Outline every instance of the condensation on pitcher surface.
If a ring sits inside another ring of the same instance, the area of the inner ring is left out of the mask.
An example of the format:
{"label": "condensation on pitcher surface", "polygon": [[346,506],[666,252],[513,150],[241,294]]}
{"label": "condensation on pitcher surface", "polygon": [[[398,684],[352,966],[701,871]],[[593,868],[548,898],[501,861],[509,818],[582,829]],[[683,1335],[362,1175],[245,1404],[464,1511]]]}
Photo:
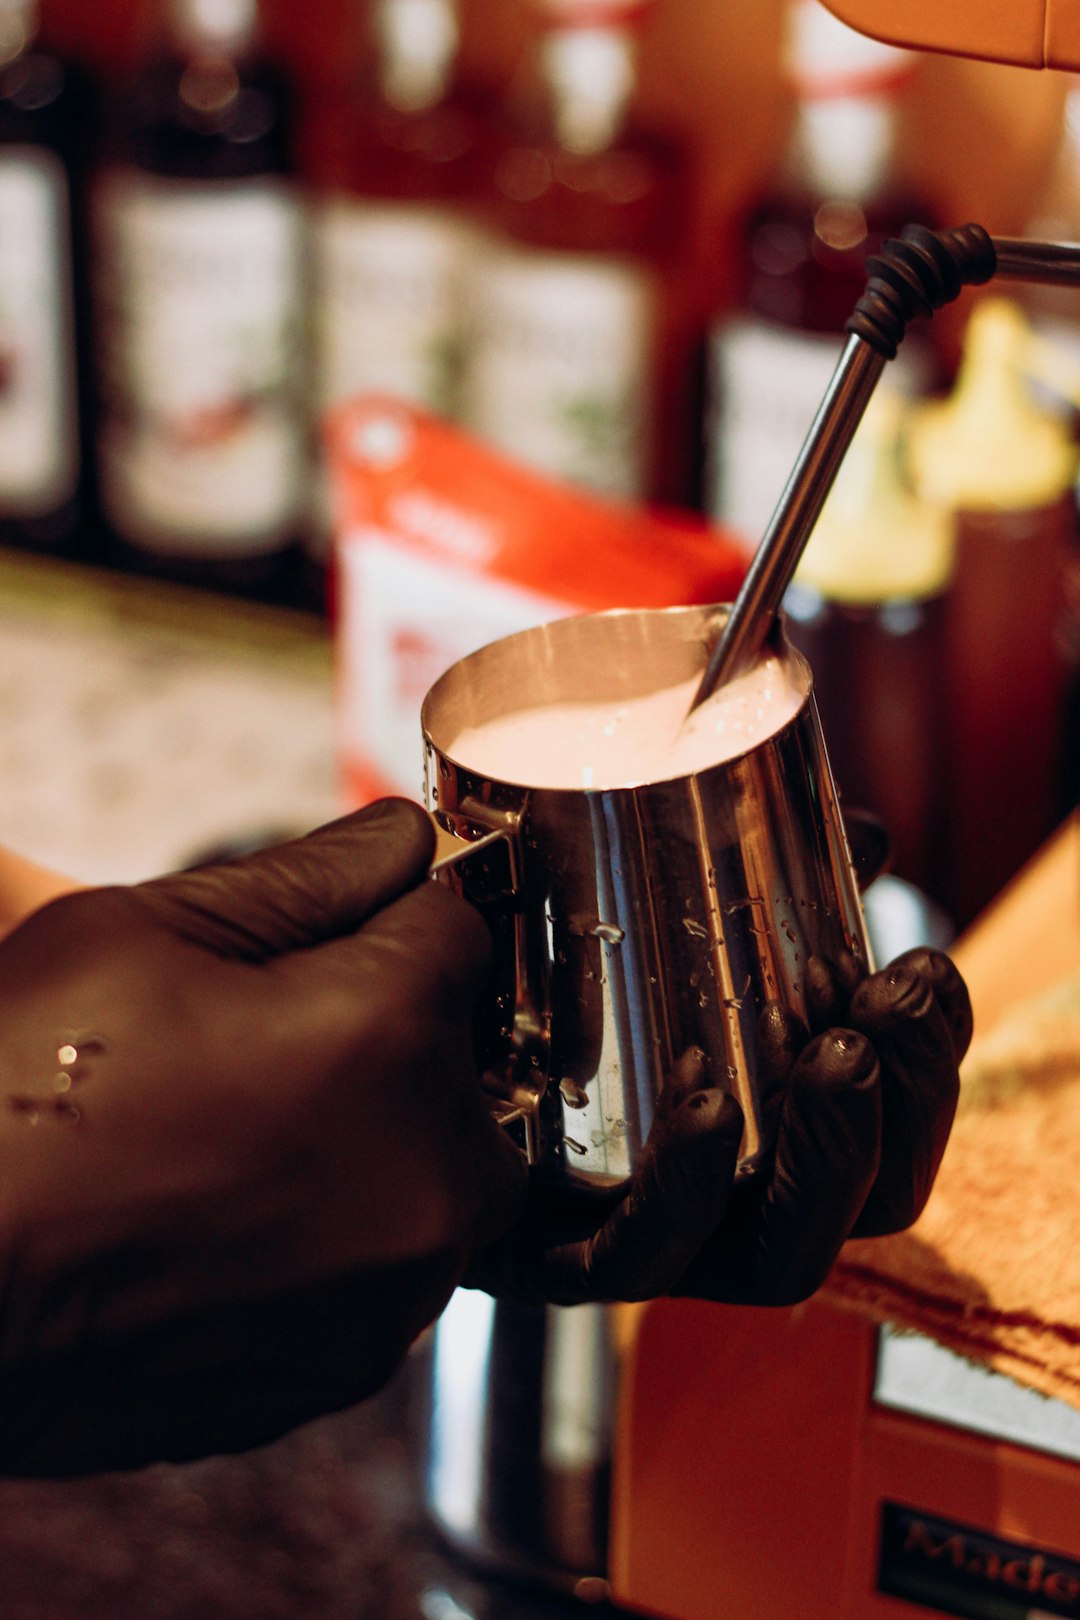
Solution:
{"label": "condensation on pitcher surface", "polygon": [[448,751],[480,774],[543,788],[601,790],[667,780],[699,772],[748,752],[792,720],[806,698],[805,684],[792,660],[770,656],[687,715],[698,683],[697,677],[622,701],[565,701],[524,708],[458,732]]}

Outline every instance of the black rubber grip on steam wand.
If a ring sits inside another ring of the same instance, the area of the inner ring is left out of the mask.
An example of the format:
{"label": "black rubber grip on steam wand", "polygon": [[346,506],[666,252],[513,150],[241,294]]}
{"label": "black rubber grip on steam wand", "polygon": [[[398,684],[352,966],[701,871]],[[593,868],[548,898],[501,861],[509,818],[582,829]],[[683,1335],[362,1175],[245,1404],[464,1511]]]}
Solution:
{"label": "black rubber grip on steam wand", "polygon": [[994,274],[998,263],[991,235],[976,223],[936,232],[920,225],[905,226],[898,239],[887,239],[880,253],[867,260],[868,284],[846,324],[847,332],[864,340],[887,359],[894,359],[910,319],[928,316],[957,297],[964,286],[985,284]]}

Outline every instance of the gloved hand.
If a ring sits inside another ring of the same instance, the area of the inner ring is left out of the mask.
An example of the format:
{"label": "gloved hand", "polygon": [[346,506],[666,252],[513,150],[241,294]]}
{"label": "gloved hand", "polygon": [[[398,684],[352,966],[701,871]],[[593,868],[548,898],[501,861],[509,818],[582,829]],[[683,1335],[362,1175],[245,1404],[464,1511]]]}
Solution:
{"label": "gloved hand", "polygon": [[809,1296],[822,1284],[846,1238],[898,1231],[916,1219],[929,1195],[946,1143],[958,1097],[958,1066],[972,1035],[970,1000],[961,977],[947,955],[918,948],[859,983],[853,964],[812,961],[807,972],[810,1030],[777,1004],[763,1010],[762,1046],[786,1092],[771,1170],[737,1184],[733,1180],[743,1123],[738,1103],[711,1085],[703,1054],[685,1053],[668,1080],[642,1161],[631,1181],[611,1191],[567,1191],[534,1178],[524,1216],[512,1232],[476,1258],[465,1283],[535,1303],[643,1299],[669,1293],[747,1304],[791,1304]]}
{"label": "gloved hand", "polygon": [[425,878],[433,847],[432,823],[417,807],[390,800],[275,850],[136,886],[85,891],[47,904],[0,944],[0,1473],[73,1474],[250,1447],[318,1414],[353,1403],[380,1385],[449,1297],[473,1251],[510,1227],[526,1193],[521,1157],[488,1116],[471,1059],[471,1007],[488,974],[489,936],[474,909]]}

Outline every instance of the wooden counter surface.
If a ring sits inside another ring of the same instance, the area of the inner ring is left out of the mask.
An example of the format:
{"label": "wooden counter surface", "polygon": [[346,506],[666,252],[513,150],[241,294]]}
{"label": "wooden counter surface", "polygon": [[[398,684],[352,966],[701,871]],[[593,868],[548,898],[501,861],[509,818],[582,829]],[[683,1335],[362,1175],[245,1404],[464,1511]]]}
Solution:
{"label": "wooden counter surface", "polygon": [[972,995],[976,1032],[982,1035],[1014,1007],[1080,971],[1080,817],[1072,815],[950,951],[967,982]]}

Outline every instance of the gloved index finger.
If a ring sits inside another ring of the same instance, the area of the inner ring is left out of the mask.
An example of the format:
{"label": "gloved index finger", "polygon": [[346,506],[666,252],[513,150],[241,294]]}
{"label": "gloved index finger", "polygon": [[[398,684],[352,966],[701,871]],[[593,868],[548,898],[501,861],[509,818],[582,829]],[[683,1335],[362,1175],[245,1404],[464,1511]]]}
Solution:
{"label": "gloved index finger", "polygon": [[917,1218],[926,1203],[944,1153],[959,1094],[958,1049],[964,1038],[954,1027],[954,1018],[962,1017],[962,1009],[949,1006],[950,986],[939,1000],[933,980],[917,966],[917,954],[908,953],[864,982],[851,1000],[851,1022],[871,1040],[881,1059],[883,1112],[881,1165],[856,1227],[857,1235],[874,1236],[905,1229]]}
{"label": "gloved index finger", "polygon": [[422,808],[402,799],[386,799],[322,827],[303,837],[238,859],[152,880],[135,888],[148,910],[183,936],[227,958],[257,961],[346,934],[357,928],[366,918],[425,877],[434,844],[434,828]]}
{"label": "gloved index finger", "polygon": [[724,1217],[732,1187],[743,1126],[741,1110],[733,1097],[714,1089],[691,1092],[653,1134],[626,1196],[595,1234],[585,1240],[549,1249],[535,1257],[532,1280],[537,1295],[559,1304],[654,1298],[672,1289]]}
{"label": "gloved index finger", "polygon": [[421,1019],[466,1018],[487,980],[491,957],[491,936],[478,910],[443,885],[427,881],[390,900],[353,931],[280,964],[280,969],[330,984],[334,979],[345,983],[354,997],[361,988],[370,996],[378,990],[379,1008],[385,1014],[388,1003],[399,1004],[414,1024]]}

